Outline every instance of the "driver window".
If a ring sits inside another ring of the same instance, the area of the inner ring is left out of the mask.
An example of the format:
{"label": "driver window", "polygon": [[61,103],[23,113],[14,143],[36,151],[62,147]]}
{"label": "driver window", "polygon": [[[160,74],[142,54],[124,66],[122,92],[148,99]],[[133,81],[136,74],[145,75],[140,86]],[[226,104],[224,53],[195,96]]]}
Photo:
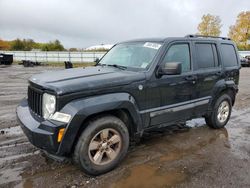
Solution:
{"label": "driver window", "polygon": [[190,55],[189,45],[187,44],[175,44],[170,47],[166,55],[165,56],[163,61],[164,63],[169,62],[181,62],[182,64],[182,72],[187,72],[191,70]]}

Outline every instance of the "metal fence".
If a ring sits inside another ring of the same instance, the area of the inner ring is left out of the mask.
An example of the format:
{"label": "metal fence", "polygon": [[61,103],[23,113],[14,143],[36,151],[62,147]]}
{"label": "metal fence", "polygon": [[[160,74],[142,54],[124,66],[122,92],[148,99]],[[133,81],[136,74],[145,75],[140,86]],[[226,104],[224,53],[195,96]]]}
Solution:
{"label": "metal fence", "polygon": [[89,62],[95,62],[93,61],[97,58],[101,58],[105,53],[106,52],[75,52],[59,51],[61,52],[55,51],[51,52],[37,51],[0,51],[0,53],[9,54],[13,54],[13,57],[14,61],[18,61],[27,60],[41,62],[61,62],[68,61],[80,63]]}
{"label": "metal fence", "polygon": [[[61,52],[53,51],[54,52],[34,51],[0,51],[0,53],[11,54],[13,54],[13,57],[14,61],[18,61],[27,60],[42,62],[61,62],[68,61],[80,63],[89,62],[95,62],[93,61],[97,58],[101,58],[105,53],[106,52],[69,52],[65,51]],[[250,51],[239,51],[239,53],[243,56],[250,55]]]}

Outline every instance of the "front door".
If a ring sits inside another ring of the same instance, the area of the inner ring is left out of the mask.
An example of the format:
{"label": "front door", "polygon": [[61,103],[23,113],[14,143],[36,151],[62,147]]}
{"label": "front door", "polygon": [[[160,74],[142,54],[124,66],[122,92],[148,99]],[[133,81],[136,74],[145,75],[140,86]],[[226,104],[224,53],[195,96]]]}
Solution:
{"label": "front door", "polygon": [[153,126],[164,123],[172,123],[180,121],[190,117],[193,115],[193,107],[195,100],[195,93],[194,91],[197,77],[193,74],[192,69],[191,46],[189,42],[183,42],[176,42],[171,45],[164,56],[161,63],[174,62],[182,62],[182,73],[179,75],[165,75],[160,78],[155,78],[150,85],[157,85],[157,87],[151,89],[157,89],[161,97],[161,101],[159,106],[150,110],[150,125]]}

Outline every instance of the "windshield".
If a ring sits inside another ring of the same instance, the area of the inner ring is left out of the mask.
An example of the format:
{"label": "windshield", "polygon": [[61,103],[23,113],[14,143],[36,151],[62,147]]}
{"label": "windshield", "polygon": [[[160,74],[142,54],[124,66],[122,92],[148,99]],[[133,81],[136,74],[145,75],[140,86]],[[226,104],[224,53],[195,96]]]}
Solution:
{"label": "windshield", "polygon": [[161,44],[159,43],[147,42],[134,42],[132,43],[127,43],[119,44],[112,48],[101,60],[99,64],[102,65],[112,65],[112,66],[116,65],[126,67],[145,69],[147,69],[151,63],[157,52],[161,46]]}

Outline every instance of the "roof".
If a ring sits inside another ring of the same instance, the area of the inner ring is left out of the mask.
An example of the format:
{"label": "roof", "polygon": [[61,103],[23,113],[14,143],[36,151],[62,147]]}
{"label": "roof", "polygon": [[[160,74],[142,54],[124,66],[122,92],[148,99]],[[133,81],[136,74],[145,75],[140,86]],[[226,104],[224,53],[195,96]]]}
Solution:
{"label": "roof", "polygon": [[226,37],[218,37],[210,36],[194,35],[187,35],[184,37],[173,37],[157,38],[147,38],[135,39],[122,42],[120,43],[133,42],[165,42],[173,40],[184,40],[207,41],[223,41],[228,43],[232,43],[231,39]]}

